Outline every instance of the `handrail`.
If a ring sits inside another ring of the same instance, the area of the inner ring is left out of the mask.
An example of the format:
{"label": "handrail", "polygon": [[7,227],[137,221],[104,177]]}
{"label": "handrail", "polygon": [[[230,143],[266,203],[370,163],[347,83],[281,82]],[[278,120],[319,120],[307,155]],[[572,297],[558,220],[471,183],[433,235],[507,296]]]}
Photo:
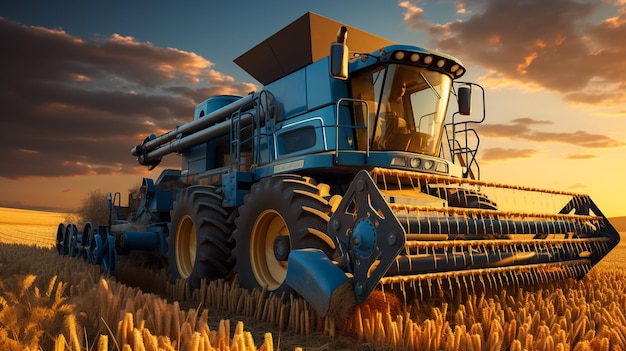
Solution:
{"label": "handrail", "polygon": [[[467,120],[458,122],[454,120],[460,114],[456,111],[452,116],[452,121],[445,125],[446,136],[448,141],[448,146],[450,153],[451,161],[456,164],[455,159],[459,157],[459,162],[464,163],[465,170],[463,176],[478,179],[480,179],[480,167],[476,159],[477,151],[480,144],[480,139],[478,134],[475,129],[468,127],[470,123],[480,124],[486,119],[485,98],[484,88],[478,84],[469,82],[456,82],[459,84],[464,84],[478,87],[481,91],[483,112],[482,110],[482,118],[478,120]],[[473,148],[469,146],[469,133],[472,133],[476,140],[476,144]],[[457,138],[457,134],[463,134],[465,142],[464,146]],[[472,170],[473,165],[476,169],[476,176]],[[449,135],[448,128],[452,128],[451,135]],[[456,127],[463,125],[460,129]]]}
{"label": "handrail", "polygon": [[365,113],[366,127],[365,125],[367,139],[366,146],[366,160],[368,160],[370,155],[370,150],[369,133],[370,129],[369,110],[369,106],[366,101],[361,99],[347,98],[339,98],[336,104],[336,111],[335,132],[336,136],[335,145],[335,162],[339,162],[339,128],[362,129],[364,126],[350,125],[339,125],[339,109],[342,103],[346,102],[359,103],[365,105]]}

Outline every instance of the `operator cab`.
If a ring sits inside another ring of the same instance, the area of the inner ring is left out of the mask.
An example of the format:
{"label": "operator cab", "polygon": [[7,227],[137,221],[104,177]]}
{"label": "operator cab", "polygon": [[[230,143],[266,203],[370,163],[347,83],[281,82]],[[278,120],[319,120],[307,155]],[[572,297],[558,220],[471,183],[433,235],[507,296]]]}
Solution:
{"label": "operator cab", "polygon": [[[337,36],[337,42],[331,44],[330,57],[330,75],[337,79],[348,80],[352,98],[355,102],[353,112],[354,124],[362,127],[356,131],[357,146],[359,150],[378,151],[393,151],[415,153],[438,158],[441,150],[441,141],[453,80],[460,77],[465,73],[465,69],[457,59],[450,56],[414,46],[390,45],[370,54],[356,53],[351,60],[346,43],[347,30],[342,26]],[[467,89],[458,92],[459,114],[470,114],[470,98]]]}
{"label": "operator cab", "polygon": [[[395,63],[390,63],[371,67],[354,73],[351,77],[351,87],[353,97],[367,102],[367,110],[363,104],[358,107],[362,111],[354,111],[359,125],[368,124],[368,137],[361,133],[360,141],[364,139],[369,143],[371,151],[402,151],[437,156],[439,149],[452,81],[448,75],[433,71],[426,68]],[[365,149],[361,141],[359,148]]]}

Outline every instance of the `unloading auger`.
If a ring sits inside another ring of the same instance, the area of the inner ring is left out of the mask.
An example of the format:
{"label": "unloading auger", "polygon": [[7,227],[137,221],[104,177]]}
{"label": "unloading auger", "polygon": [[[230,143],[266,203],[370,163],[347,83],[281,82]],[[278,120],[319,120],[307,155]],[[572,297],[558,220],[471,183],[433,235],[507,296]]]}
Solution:
{"label": "unloading auger", "polygon": [[[455,57],[420,47],[400,45],[309,12],[234,61],[264,85],[263,89],[245,96],[214,96],[197,105],[193,120],[159,136],[151,135],[130,150],[139,163],[153,170],[171,152],[181,155],[181,169],[166,169],[154,180],[144,177],[139,195],[122,208],[119,192],[110,198],[110,223],[86,224],[81,233],[75,225],[59,225],[56,244],[60,254],[80,257],[112,274],[118,267],[118,255],[147,250],[167,260],[171,281],[184,278],[194,290],[202,280],[229,279],[236,274],[242,288],[265,289],[275,294],[298,292],[324,317],[354,302],[363,303],[377,286],[428,296],[443,289],[495,288],[507,284],[534,284],[553,279],[583,276],[619,242],[619,235],[587,195],[483,182],[476,159],[479,138],[473,126],[486,120],[484,90],[477,84],[459,81],[466,69]],[[473,118],[472,105],[482,116]],[[352,53],[346,46],[349,31]]]}

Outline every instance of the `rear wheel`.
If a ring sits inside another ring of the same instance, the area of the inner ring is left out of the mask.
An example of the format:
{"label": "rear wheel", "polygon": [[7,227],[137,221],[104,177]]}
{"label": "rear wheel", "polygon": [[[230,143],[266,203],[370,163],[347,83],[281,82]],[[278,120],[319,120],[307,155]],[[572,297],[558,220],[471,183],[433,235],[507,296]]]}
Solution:
{"label": "rear wheel", "polygon": [[199,288],[201,279],[205,277],[208,281],[225,277],[232,272],[234,258],[231,252],[233,245],[233,241],[231,237],[232,225],[229,221],[229,212],[222,207],[222,197],[216,188],[206,186],[193,186],[184,189],[178,194],[174,203],[169,225],[168,246],[168,257],[171,280],[174,281],[178,278],[186,278],[192,290]]}
{"label": "rear wheel", "polygon": [[251,290],[264,288],[277,294],[291,291],[285,283],[287,271],[287,259],[291,249],[313,248],[321,249],[329,258],[334,253],[335,247],[333,242],[326,233],[330,210],[330,206],[326,200],[319,195],[320,189],[309,180],[298,176],[276,176],[264,179],[252,186],[251,193],[246,196],[244,205],[239,208],[239,216],[236,220],[236,229],[233,235],[236,241],[235,254],[237,258],[235,269],[239,276],[240,285]]}

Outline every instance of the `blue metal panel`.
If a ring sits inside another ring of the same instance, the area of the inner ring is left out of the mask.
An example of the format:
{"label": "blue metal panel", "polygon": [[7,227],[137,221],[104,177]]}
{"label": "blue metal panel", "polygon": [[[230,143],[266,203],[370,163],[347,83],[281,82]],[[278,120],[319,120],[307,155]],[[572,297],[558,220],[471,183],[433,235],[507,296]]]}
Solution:
{"label": "blue metal panel", "polygon": [[173,189],[171,190],[158,190],[155,194],[154,203],[153,201],[154,207],[151,207],[151,210],[158,212],[168,212],[172,209],[172,205],[174,201],[176,195],[179,189]]}
{"label": "blue metal panel", "polygon": [[308,104],[309,111],[310,110],[326,104],[334,102],[331,90],[329,88],[331,78],[328,72],[328,57],[306,67],[306,75],[307,81],[306,81]]}
{"label": "blue metal panel", "polygon": [[311,304],[321,316],[325,316],[328,311],[332,294],[336,289],[348,280],[346,274],[339,268],[319,249],[301,249],[291,251],[288,257],[286,283]]}
{"label": "blue metal panel", "polygon": [[161,172],[161,173],[155,182],[156,185],[161,184],[170,181],[180,181],[181,171],[176,169],[166,169]]}
{"label": "blue metal panel", "polygon": [[351,165],[361,167],[368,165],[369,166],[385,166],[389,164],[383,165],[379,165],[370,163],[366,156],[365,151],[357,151],[355,152],[340,152],[337,158],[336,163],[339,165],[349,166]]}
{"label": "blue metal panel", "polygon": [[186,171],[186,175],[197,174],[203,172],[207,170],[209,166],[207,158],[207,143],[202,143],[204,144],[197,145],[191,148],[184,154],[183,159],[183,166],[182,168]]}
{"label": "blue metal panel", "polygon": [[306,80],[308,108],[311,110],[327,104],[336,103],[339,98],[346,97],[348,96],[348,88],[347,81],[339,80],[331,77],[329,73],[329,58],[326,57],[306,67]]}
{"label": "blue metal panel", "polygon": [[[182,165],[185,175],[192,175],[202,173],[208,170],[216,167],[216,143],[211,141],[196,145],[183,152]],[[199,119],[218,110],[242,98],[240,96],[226,95],[218,95],[209,98],[197,105],[194,114],[194,120]]]}
{"label": "blue metal panel", "polygon": [[278,161],[271,164],[255,168],[254,173],[256,179],[259,179],[282,173],[297,173],[307,169],[315,169],[328,168],[333,166],[334,153],[330,152],[323,153],[298,157],[294,157]]}
{"label": "blue metal panel", "polygon": [[259,164],[265,164],[269,162],[274,159],[274,151],[273,138],[271,134],[268,130],[273,129],[270,127],[268,128],[269,123],[264,126],[258,129],[258,133],[263,136],[260,141],[260,145],[255,141],[256,157],[253,161]]}
{"label": "blue metal panel", "polygon": [[[351,150],[355,149],[354,142],[354,136],[351,119],[349,113],[349,109],[346,107],[340,109],[339,125],[343,127],[337,127],[336,110],[336,104],[331,104],[316,110],[311,111],[288,120],[279,123],[277,127],[276,135],[283,133],[282,128],[288,129],[293,128],[300,123],[304,123],[304,121],[311,121],[315,119],[320,127],[316,132],[318,138],[322,138],[325,140],[317,140],[324,145],[316,143],[315,147],[306,150],[308,154],[317,150],[322,151],[335,150],[337,134],[339,130],[339,148]],[[350,145],[349,138],[352,138],[353,145]],[[280,149],[278,149],[276,156],[280,156]],[[290,154],[289,157],[295,154]]]}
{"label": "blue metal panel", "polygon": [[215,111],[242,98],[240,96],[226,95],[219,95],[211,97],[200,103],[196,106],[194,116],[194,120],[198,119]]}
{"label": "blue metal panel", "polygon": [[[356,128],[352,128],[356,125],[353,121],[351,113],[351,104],[342,104],[339,108],[339,118],[332,124],[338,123],[337,131],[338,139],[332,141],[333,148],[337,145],[340,150],[354,150],[357,148],[356,141]],[[333,116],[337,116],[337,111],[336,106],[333,106]]]}
{"label": "blue metal panel", "polygon": [[126,250],[151,250],[156,249],[159,244],[159,238],[154,232],[148,231],[124,231],[124,237],[123,248]]}
{"label": "blue metal panel", "polygon": [[317,112],[323,117],[325,126],[334,126],[326,128],[327,141],[329,150],[335,149],[338,140],[340,149],[356,149],[355,129],[347,126],[354,126],[351,111],[351,104],[342,104],[339,109],[339,117],[337,120],[337,113],[336,104],[342,98],[348,97],[348,81],[344,81],[332,78],[328,72],[329,62],[328,56],[307,67],[307,92],[309,110],[320,107],[322,108]]}
{"label": "blue metal panel", "polygon": [[251,191],[248,190],[254,179],[254,174],[246,172],[231,172],[222,174],[223,202],[223,207],[234,207],[243,205],[243,197]]}
{"label": "blue metal panel", "polygon": [[309,153],[322,152],[327,150],[327,131],[325,127],[324,120],[321,116],[309,117],[308,114],[300,117],[295,121],[291,120],[284,124],[282,128],[275,133],[275,138],[276,152],[275,159],[283,158],[286,156],[291,157],[302,154]]}
{"label": "blue metal panel", "polygon": [[[161,187],[156,186],[152,179],[144,177],[142,185],[145,189],[144,197],[139,207],[140,209],[147,208],[149,212],[153,213],[162,212],[168,212],[172,208],[172,204],[179,189],[169,189],[167,190]],[[178,171],[170,170],[164,170],[160,177],[158,178],[159,182],[163,182],[163,179],[167,179],[169,175],[175,175]],[[139,215],[138,211],[137,215]]]}
{"label": "blue metal panel", "polygon": [[282,116],[279,116],[279,119],[289,118],[289,117],[307,110],[306,79],[305,69],[301,69],[266,86],[265,89],[272,93],[279,104],[282,111]]}

